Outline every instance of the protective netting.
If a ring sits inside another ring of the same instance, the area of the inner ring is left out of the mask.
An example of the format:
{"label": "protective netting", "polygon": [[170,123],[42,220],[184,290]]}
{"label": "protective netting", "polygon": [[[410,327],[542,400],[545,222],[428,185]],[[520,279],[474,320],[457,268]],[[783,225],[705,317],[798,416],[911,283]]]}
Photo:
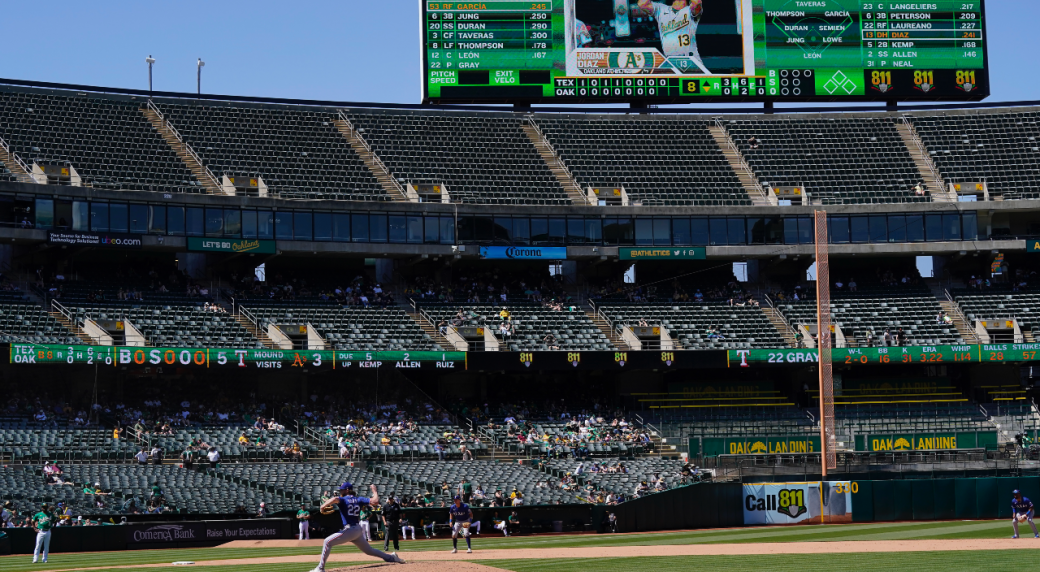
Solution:
{"label": "protective netting", "polygon": [[832,331],[829,289],[828,228],[826,211],[815,211],[815,237],[817,278],[817,306],[818,326],[817,331],[819,359],[820,405],[820,423],[824,476],[828,469],[837,469],[836,448],[832,356],[833,341],[835,337]]}

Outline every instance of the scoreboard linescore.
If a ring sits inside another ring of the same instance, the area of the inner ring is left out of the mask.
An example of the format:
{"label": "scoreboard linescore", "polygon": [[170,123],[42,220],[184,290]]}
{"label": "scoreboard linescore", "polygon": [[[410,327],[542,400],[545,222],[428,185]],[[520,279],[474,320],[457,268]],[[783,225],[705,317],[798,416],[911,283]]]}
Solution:
{"label": "scoreboard linescore", "polygon": [[421,2],[422,96],[424,103],[556,103],[634,102],[665,103],[764,101],[873,101],[928,100],[977,101],[989,96],[984,0],[878,1],[856,0],[562,0],[462,2]]}

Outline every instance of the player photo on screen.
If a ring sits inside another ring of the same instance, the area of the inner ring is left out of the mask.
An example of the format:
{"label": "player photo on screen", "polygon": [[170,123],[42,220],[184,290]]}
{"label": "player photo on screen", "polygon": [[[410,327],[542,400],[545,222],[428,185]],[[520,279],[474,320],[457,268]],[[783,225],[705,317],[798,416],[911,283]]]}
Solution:
{"label": "player photo on screen", "polygon": [[743,4],[742,0],[568,0],[566,7],[567,19],[568,75],[585,76],[629,74],[686,75],[728,75],[744,73]]}

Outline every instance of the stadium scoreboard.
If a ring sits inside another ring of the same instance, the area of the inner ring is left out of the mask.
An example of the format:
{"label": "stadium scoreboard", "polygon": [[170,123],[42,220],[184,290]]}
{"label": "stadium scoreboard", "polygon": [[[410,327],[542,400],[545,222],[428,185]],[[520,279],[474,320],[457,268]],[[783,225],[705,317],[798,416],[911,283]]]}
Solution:
{"label": "stadium scoreboard", "polygon": [[700,101],[818,101],[981,100],[989,95],[986,49],[984,0],[878,1],[856,0],[507,0],[480,2],[421,2],[422,99],[426,103],[579,103],[613,102],[690,103]]}

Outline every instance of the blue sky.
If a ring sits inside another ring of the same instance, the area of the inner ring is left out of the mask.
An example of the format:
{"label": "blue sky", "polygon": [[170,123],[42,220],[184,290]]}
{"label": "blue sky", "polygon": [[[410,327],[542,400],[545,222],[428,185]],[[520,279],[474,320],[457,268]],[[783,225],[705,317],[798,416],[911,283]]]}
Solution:
{"label": "blue sky", "polygon": [[[345,101],[419,103],[419,12],[417,0],[304,0],[295,2],[219,0],[206,2],[195,0],[136,2],[110,0],[97,2],[36,0],[32,2],[12,2],[5,7],[4,57],[0,59],[0,77],[19,79],[142,89],[147,89],[146,55],[155,56],[155,90],[193,92],[196,88],[196,58],[205,60],[202,86],[205,93]],[[992,91],[991,101],[1040,100],[1040,78],[1035,61],[1040,40],[1040,0],[987,0],[987,12]]]}

